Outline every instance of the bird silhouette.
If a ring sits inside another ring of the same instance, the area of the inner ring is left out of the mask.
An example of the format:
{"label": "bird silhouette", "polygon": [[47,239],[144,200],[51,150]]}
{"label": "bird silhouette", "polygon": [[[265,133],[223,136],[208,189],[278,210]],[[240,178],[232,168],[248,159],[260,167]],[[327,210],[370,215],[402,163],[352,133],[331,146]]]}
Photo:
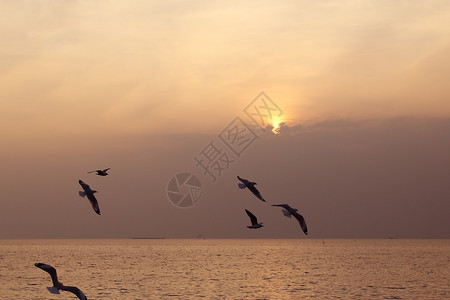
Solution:
{"label": "bird silhouette", "polygon": [[100,211],[97,199],[95,198],[94,193],[97,193],[97,191],[91,189],[89,185],[85,183],[81,180],[79,180],[79,184],[80,184],[84,191],[79,191],[79,195],[82,197],[83,197],[87,196],[92,206],[92,207],[97,214],[100,215]]}
{"label": "bird silhouette", "polygon": [[258,184],[255,182],[251,182],[246,179],[245,179],[238,176],[237,177],[241,182],[242,183],[238,183],[238,187],[242,189],[248,188],[257,198],[264,202],[266,202],[259,191],[259,190],[254,186]]}
{"label": "bird silhouette", "polygon": [[285,209],[284,210],[282,210],[284,216],[291,218],[289,217],[293,216],[296,218],[299,223],[301,228],[306,235],[308,235],[308,231],[305,219],[304,218],[304,217],[297,212],[298,210],[289,206],[288,204],[275,204],[271,206],[281,207]]}
{"label": "bird silhouette", "polygon": [[87,300],[87,298],[84,294],[79,288],[72,286],[67,286],[63,285],[63,283],[58,281],[56,269],[53,267],[47,264],[41,263],[35,263],[35,266],[50,274],[52,280],[53,286],[51,287],[47,287],[47,288],[51,293],[55,294],[59,294],[59,290],[67,291],[72,293],[76,295],[79,299],[83,300]]}

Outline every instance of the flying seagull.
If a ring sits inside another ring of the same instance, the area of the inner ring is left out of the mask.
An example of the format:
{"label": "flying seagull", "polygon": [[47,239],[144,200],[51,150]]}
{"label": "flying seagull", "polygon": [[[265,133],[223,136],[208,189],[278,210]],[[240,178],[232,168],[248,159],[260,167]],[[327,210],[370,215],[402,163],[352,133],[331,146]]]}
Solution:
{"label": "flying seagull", "polygon": [[259,191],[257,190],[255,186],[258,183],[254,182],[251,182],[245,179],[238,176],[237,177],[241,182],[242,183],[238,183],[238,187],[242,189],[248,188],[257,198],[264,202],[266,202]]}
{"label": "flying seagull", "polygon": [[298,210],[294,208],[291,208],[289,205],[285,204],[275,204],[271,206],[281,207],[285,209],[282,210],[283,215],[290,218],[292,216],[294,216],[297,220],[299,223],[301,228],[306,235],[308,235],[307,225],[306,224],[304,217],[297,212]]}
{"label": "flying seagull", "polygon": [[60,294],[59,290],[67,291],[72,293],[76,295],[79,299],[83,300],[87,300],[87,298],[84,294],[79,288],[71,286],[67,286],[63,285],[63,283],[58,281],[56,269],[53,267],[47,264],[39,263],[35,263],[35,266],[45,271],[50,274],[52,280],[53,286],[51,287],[47,287],[48,290],[53,294]]}
{"label": "flying seagull", "polygon": [[254,229],[260,228],[263,227],[262,223],[258,223],[256,216],[254,216],[251,212],[246,209],[245,210],[247,214],[250,218],[252,224],[251,226],[247,226],[247,228]]}
{"label": "flying seagull", "polygon": [[106,168],[108,169],[100,170],[96,170],[88,172],[86,173],[90,173],[97,172],[97,174],[95,175],[104,176],[110,175],[106,172],[112,168]]}
{"label": "flying seagull", "polygon": [[97,191],[91,189],[89,185],[85,183],[81,180],[79,180],[79,183],[82,187],[84,191],[79,191],[79,195],[82,197],[83,197],[87,196],[95,212],[99,215],[100,215],[100,211],[99,207],[98,202],[94,195]]}

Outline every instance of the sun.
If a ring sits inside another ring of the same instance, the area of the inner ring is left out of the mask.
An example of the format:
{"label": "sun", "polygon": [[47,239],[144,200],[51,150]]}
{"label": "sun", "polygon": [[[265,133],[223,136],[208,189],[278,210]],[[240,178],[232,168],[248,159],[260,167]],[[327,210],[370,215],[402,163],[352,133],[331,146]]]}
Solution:
{"label": "sun", "polygon": [[277,135],[278,134],[280,133],[280,127],[281,123],[282,123],[284,122],[280,119],[275,119],[277,120],[273,120],[272,125],[272,132]]}
{"label": "sun", "polygon": [[279,134],[280,126],[280,124],[278,123],[273,123],[272,126],[273,126],[272,131],[274,134]]}

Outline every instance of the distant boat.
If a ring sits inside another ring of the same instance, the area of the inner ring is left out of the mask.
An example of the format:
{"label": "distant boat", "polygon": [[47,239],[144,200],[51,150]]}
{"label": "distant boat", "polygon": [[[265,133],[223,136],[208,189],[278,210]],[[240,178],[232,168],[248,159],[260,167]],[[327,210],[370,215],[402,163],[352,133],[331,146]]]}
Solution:
{"label": "distant boat", "polygon": [[133,237],[130,239],[165,239],[165,237]]}
{"label": "distant boat", "polygon": [[397,239],[398,238],[398,234],[396,232],[395,236],[391,236],[387,237],[390,239]]}

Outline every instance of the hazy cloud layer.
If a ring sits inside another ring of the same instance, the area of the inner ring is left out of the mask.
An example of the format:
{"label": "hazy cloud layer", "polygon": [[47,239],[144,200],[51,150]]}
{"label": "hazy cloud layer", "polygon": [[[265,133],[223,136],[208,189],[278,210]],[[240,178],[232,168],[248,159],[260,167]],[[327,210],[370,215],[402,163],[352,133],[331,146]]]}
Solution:
{"label": "hazy cloud layer", "polygon": [[[238,189],[236,175],[256,181],[265,198],[271,203],[290,203],[306,217],[311,238],[383,238],[395,235],[404,238],[450,238],[448,213],[450,193],[448,182],[450,166],[450,119],[395,118],[361,121],[337,120],[309,126],[287,128],[279,135],[262,135],[240,158],[234,157],[235,161],[216,183],[211,183],[194,164],[193,158],[215,135],[183,135],[106,138],[102,140],[87,139],[85,143],[65,139],[58,148],[47,149],[44,144],[14,152],[16,159],[3,156],[1,178],[0,237],[112,237],[158,236],[190,238],[202,233],[209,237],[299,238],[304,236],[296,222],[284,217],[278,208],[271,207],[256,199],[250,192]],[[170,204],[165,194],[168,180],[179,172],[193,172],[202,181],[204,193],[198,205],[189,209],[179,209]],[[102,213],[99,217],[93,212],[87,200],[78,196],[78,178],[83,180],[99,191],[98,198]],[[266,226],[260,230],[251,232],[245,227],[249,221],[243,208],[251,210]],[[85,172],[102,167],[111,167],[110,176],[101,177]]]}

